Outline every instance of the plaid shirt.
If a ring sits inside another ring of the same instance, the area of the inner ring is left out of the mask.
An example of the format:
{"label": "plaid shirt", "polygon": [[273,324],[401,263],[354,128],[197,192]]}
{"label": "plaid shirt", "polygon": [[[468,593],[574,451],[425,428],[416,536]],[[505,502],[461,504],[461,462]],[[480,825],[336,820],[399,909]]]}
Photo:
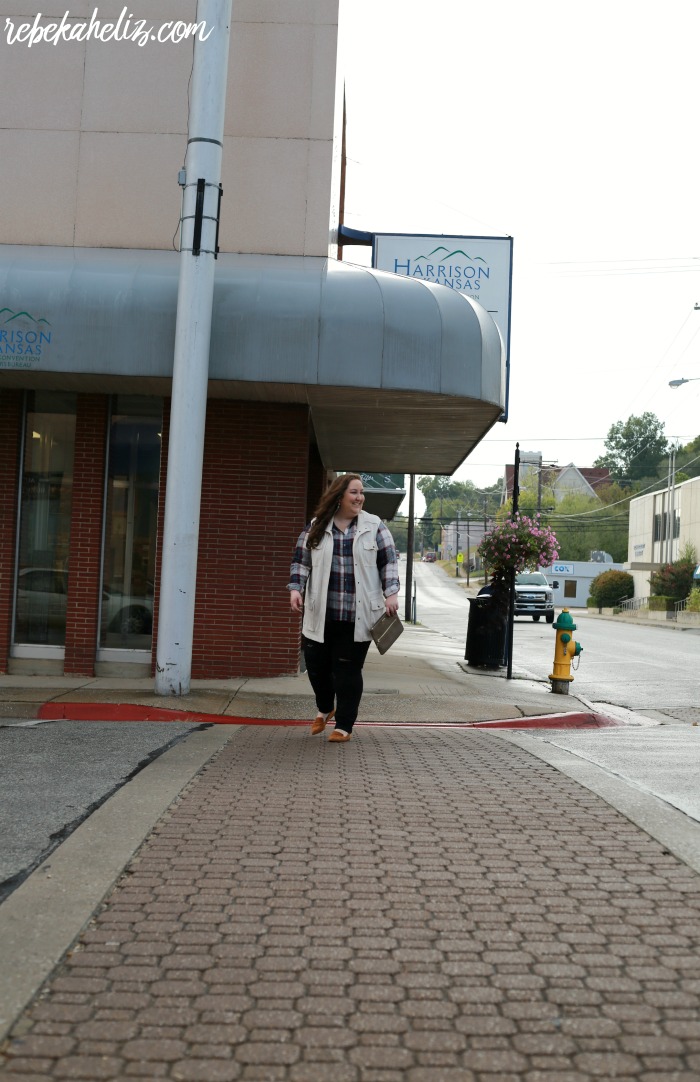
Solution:
{"label": "plaid shirt", "polygon": [[[356,532],[357,520],[353,520],[344,534],[332,523],[333,553],[327,599],[327,618],[336,621],[354,621],[356,604],[355,591],[355,578],[353,560],[353,543]],[[399,586],[397,559],[393,538],[385,525],[380,522],[377,531],[377,563],[384,595],[389,596],[398,592]],[[300,534],[295,550],[290,573],[289,590],[298,590],[303,596],[311,567],[311,553],[307,545],[308,536],[311,524]]]}

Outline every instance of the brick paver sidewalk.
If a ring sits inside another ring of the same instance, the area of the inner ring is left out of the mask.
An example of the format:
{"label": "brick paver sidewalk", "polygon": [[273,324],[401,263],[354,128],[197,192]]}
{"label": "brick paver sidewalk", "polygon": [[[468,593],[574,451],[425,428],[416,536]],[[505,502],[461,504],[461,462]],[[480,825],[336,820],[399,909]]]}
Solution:
{"label": "brick paver sidewalk", "polygon": [[518,747],[482,731],[361,728],[351,745],[332,745],[297,728],[251,727],[236,735],[161,822],[81,940],[16,1028],[1,1075],[8,1082],[57,1079],[293,1080],[297,1082],[582,1082],[587,1079],[638,1078],[648,1082],[696,1082],[700,1077],[700,878],[600,799]]}

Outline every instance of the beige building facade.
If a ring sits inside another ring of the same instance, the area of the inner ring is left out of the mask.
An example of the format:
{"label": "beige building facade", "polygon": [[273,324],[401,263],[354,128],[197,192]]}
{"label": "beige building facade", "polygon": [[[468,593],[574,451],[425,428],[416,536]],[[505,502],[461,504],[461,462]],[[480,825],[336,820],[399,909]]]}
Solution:
{"label": "beige building facade", "polygon": [[[3,217],[0,244],[171,250],[177,242],[181,195],[176,174],[184,160],[188,123],[188,81],[192,65],[193,38],[140,45],[134,39],[7,43],[7,31],[0,38],[3,91],[0,96],[0,161],[2,161]],[[339,0],[238,0],[233,5],[222,178],[224,192],[220,245],[222,251],[276,255],[334,256],[340,197],[341,70],[337,62]],[[134,5],[130,24],[116,25],[124,8],[123,0],[73,0],[62,9],[53,2],[37,25],[44,27],[59,22],[66,8],[74,32],[87,34],[95,8],[104,39],[109,39],[108,23],[135,34],[140,19],[158,34],[167,23],[196,24],[196,0],[144,0]],[[9,19],[16,32],[24,24],[35,24],[37,4],[28,0],[0,0],[0,29]]]}
{"label": "beige building facade", "polygon": [[638,497],[630,501],[628,562],[625,568],[633,575],[635,586],[635,597],[645,597],[650,595],[649,576],[662,565],[677,560],[686,545],[693,545],[700,560],[700,477],[690,479],[674,486],[672,490],[666,489]]}

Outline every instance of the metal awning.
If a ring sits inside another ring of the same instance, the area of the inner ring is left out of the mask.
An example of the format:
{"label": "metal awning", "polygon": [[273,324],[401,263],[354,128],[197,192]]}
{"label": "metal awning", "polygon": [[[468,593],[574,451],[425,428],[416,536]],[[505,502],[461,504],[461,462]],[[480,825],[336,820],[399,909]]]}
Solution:
{"label": "metal awning", "polygon": [[[505,361],[501,337],[492,319],[478,303],[448,288],[324,258],[222,254],[217,261],[209,377],[209,396],[309,405],[321,459],[328,469],[374,472],[452,473],[502,414],[505,400]],[[178,252],[0,245],[0,386],[168,395],[172,371],[179,262]]]}

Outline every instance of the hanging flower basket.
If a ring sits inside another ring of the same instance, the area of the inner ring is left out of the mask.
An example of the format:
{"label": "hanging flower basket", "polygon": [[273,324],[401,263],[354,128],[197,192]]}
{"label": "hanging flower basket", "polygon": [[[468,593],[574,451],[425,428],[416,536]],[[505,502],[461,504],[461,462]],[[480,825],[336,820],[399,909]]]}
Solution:
{"label": "hanging flower basket", "polygon": [[525,515],[517,514],[513,518],[497,524],[485,534],[478,548],[478,552],[494,577],[502,579],[512,572],[516,573],[548,566],[558,557],[558,544],[555,534],[547,527],[540,524],[538,516],[531,518]]}

